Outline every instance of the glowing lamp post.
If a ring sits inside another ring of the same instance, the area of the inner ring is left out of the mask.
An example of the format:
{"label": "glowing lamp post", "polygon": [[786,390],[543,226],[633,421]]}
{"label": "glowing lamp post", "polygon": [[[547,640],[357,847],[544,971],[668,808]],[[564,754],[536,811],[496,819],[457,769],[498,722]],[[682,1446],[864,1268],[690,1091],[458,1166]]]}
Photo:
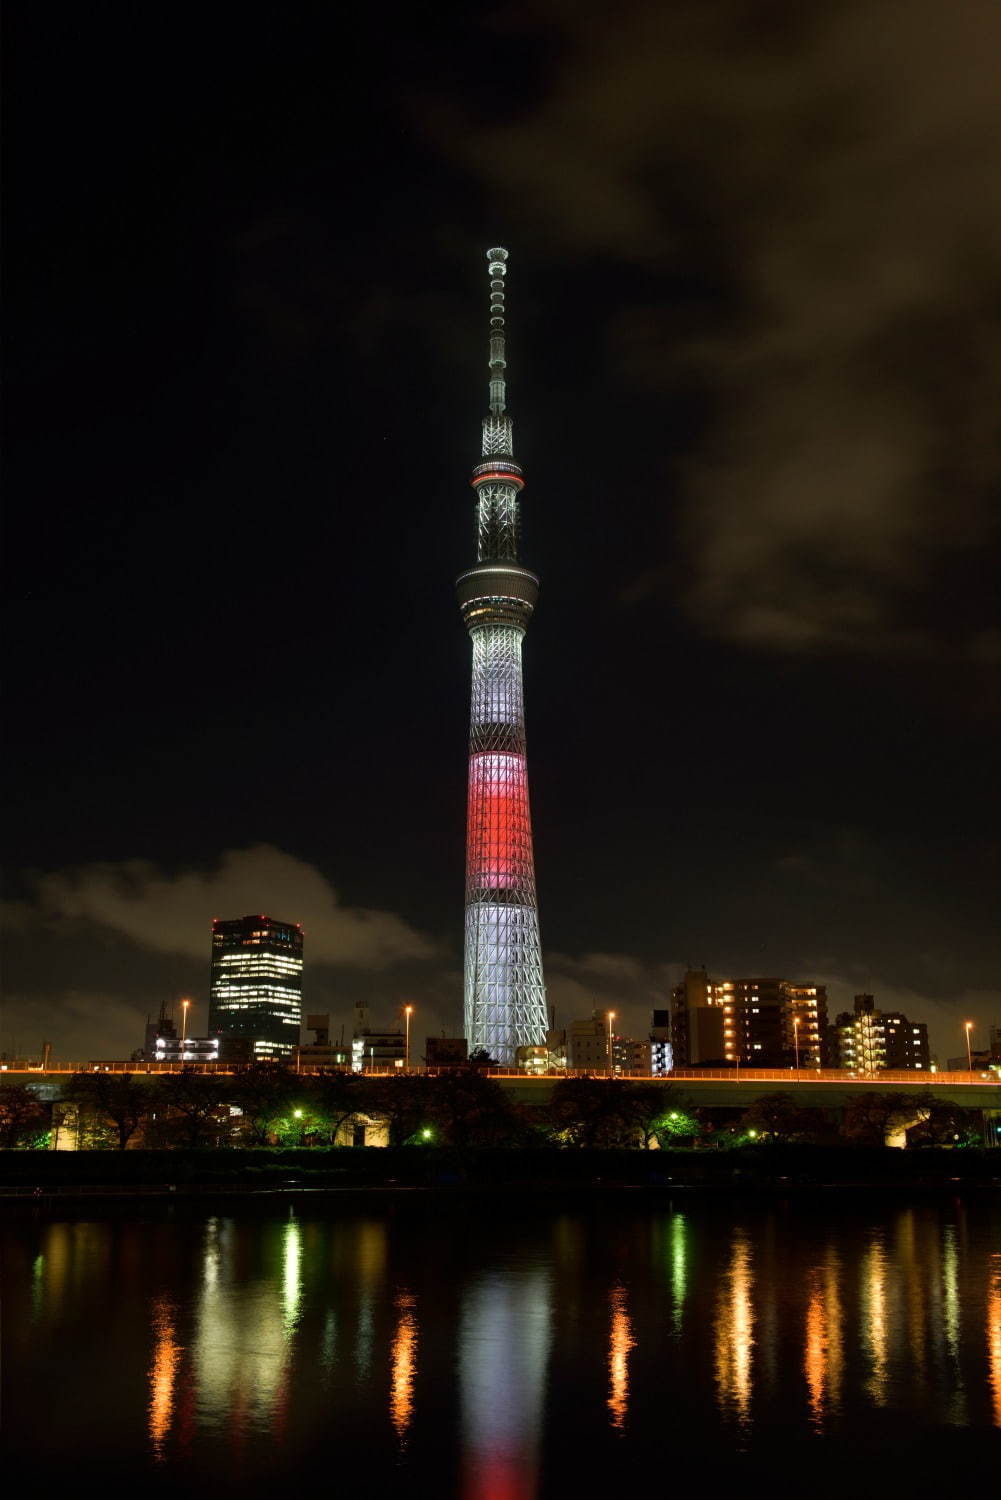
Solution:
{"label": "glowing lamp post", "polygon": [[799,1034],[800,1017],[793,1017],[793,1023],[795,1058],[795,1067],[798,1074],[800,1066],[798,1032]]}
{"label": "glowing lamp post", "polygon": [[414,1007],[408,1004],[404,1007],[405,1027],[405,1052],[404,1067],[405,1071],[409,1072],[410,1038],[410,1025]]}
{"label": "glowing lamp post", "polygon": [[191,1004],[191,1000],[186,998],[181,1001],[182,1015],[182,1029],[181,1042],[183,1051],[186,1038],[188,1015]]}
{"label": "glowing lamp post", "polygon": [[608,1074],[610,1081],[614,1075],[613,1052],[613,1022],[616,1017],[616,1013],[612,1009],[608,1013]]}
{"label": "glowing lamp post", "polygon": [[972,1055],[971,1036],[974,1024],[972,1021],[965,1021],[964,1026],[968,1059],[968,1068],[971,1074],[973,1070]]}

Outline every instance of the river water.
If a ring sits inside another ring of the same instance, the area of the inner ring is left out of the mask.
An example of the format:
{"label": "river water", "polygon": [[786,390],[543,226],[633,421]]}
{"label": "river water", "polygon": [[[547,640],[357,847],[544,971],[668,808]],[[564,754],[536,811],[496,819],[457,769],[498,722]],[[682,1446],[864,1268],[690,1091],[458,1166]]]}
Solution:
{"label": "river water", "polygon": [[879,1493],[898,1483],[909,1498],[987,1477],[1001,1450],[1001,1216],[989,1198],[899,1198],[834,1191],[782,1200],[679,1195],[655,1203],[627,1192],[561,1208],[505,1198],[448,1200],[415,1194],[363,1202],[305,1194],[210,1210],[185,1204],[21,1217],[3,1230],[5,1461],[53,1478],[100,1470],[108,1481],[181,1494],[266,1493],[307,1481],[346,1498],[403,1494],[483,1500],[602,1495],[626,1483],[718,1490],[744,1481],[808,1493]]}

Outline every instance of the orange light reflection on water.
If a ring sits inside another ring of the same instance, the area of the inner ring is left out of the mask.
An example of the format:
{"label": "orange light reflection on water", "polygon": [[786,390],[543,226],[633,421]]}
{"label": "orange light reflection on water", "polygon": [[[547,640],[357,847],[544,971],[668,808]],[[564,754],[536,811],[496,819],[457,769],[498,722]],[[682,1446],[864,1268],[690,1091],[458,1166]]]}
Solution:
{"label": "orange light reflection on water", "polygon": [[608,1364],[609,1370],[609,1395],[607,1403],[611,1414],[612,1426],[618,1430],[623,1430],[628,1409],[629,1386],[628,1369],[628,1356],[635,1343],[632,1334],[632,1327],[627,1310],[625,1288],[618,1284],[610,1293],[611,1317]]}
{"label": "orange light reflection on water", "polygon": [[811,1270],[809,1283],[810,1291],[806,1317],[804,1367],[808,1390],[812,1423],[818,1431],[822,1430],[825,1417],[839,1410],[843,1359],[838,1261],[830,1250],[823,1267]]}
{"label": "orange light reflection on water", "polygon": [[753,1266],[747,1235],[742,1229],[734,1233],[730,1263],[719,1297],[715,1322],[715,1371],[720,1405],[724,1410],[733,1409],[742,1425],[747,1424],[750,1416],[752,1387],[754,1335],[753,1286]]}
{"label": "orange light reflection on water", "polygon": [[886,1257],[881,1239],[877,1236],[872,1240],[864,1263],[862,1293],[863,1327],[863,1339],[870,1361],[870,1376],[866,1387],[873,1400],[879,1405],[884,1405],[887,1398],[888,1361],[887,1356]]}
{"label": "orange light reflection on water", "polygon": [[150,1392],[148,1426],[154,1458],[158,1461],[163,1461],[165,1443],[170,1431],[174,1413],[174,1393],[181,1350],[175,1339],[175,1310],[173,1305],[164,1295],[154,1299],[152,1307],[155,1340],[153,1358],[149,1376]]}
{"label": "orange light reflection on water", "polygon": [[399,1440],[405,1442],[413,1415],[414,1399],[413,1391],[417,1360],[418,1330],[415,1298],[410,1293],[402,1292],[396,1298],[396,1306],[399,1315],[391,1349],[390,1415]]}
{"label": "orange light reflection on water", "polygon": [[986,1308],[987,1317],[986,1330],[989,1384],[991,1388],[994,1426],[1001,1427],[1001,1254],[994,1253],[991,1262],[991,1274]]}

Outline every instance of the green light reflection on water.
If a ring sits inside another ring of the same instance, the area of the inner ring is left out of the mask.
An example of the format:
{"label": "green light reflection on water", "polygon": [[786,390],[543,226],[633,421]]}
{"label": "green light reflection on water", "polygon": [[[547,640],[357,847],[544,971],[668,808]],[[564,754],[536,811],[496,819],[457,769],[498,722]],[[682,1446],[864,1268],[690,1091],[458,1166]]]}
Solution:
{"label": "green light reflection on water", "polygon": [[687,1290],[687,1256],[688,1252],[687,1237],[688,1227],[683,1213],[676,1213],[672,1216],[670,1237],[672,1304],[672,1324],[675,1333],[680,1333],[683,1319],[684,1303]]}
{"label": "green light reflection on water", "polygon": [[32,1283],[31,1294],[33,1319],[37,1320],[40,1316],[43,1303],[44,1287],[45,1258],[43,1252],[38,1252],[34,1260],[32,1268]]}

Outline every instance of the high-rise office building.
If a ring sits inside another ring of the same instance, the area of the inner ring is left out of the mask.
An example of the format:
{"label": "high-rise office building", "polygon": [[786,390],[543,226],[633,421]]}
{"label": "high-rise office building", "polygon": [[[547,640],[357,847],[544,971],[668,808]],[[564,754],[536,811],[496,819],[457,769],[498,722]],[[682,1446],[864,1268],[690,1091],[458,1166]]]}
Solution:
{"label": "high-rise office building", "polygon": [[303,932],[300,925],[281,922],[263,915],[251,915],[234,920],[213,920],[208,1034],[220,1040],[220,1056],[225,1058],[229,1044],[259,1059],[289,1057],[299,1044],[302,1005]]}
{"label": "high-rise office building", "polygon": [[524,484],[523,471],[513,458],[512,420],[506,406],[505,279],[509,252],[496,247],[487,252],[490,280],[489,411],[482,423],[481,462],[474,468],[471,482],[476,496],[477,562],[457,579],[457,597],[472,643],[472,695],[468,795],[464,987],[464,1019],[470,1054],[483,1048],[501,1064],[514,1065],[518,1046],[542,1045],[548,1026],[542,965],[528,789],[521,645],[538,596],[539,579],[518,563],[519,496]]}
{"label": "high-rise office building", "polygon": [[920,1071],[928,1072],[930,1068],[930,1053],[926,1023],[914,1023],[901,1013],[878,1011],[872,994],[855,995],[853,1012],[844,1012],[838,1015],[835,1024],[839,1066],[856,1072],[869,1073],[886,1070]]}

